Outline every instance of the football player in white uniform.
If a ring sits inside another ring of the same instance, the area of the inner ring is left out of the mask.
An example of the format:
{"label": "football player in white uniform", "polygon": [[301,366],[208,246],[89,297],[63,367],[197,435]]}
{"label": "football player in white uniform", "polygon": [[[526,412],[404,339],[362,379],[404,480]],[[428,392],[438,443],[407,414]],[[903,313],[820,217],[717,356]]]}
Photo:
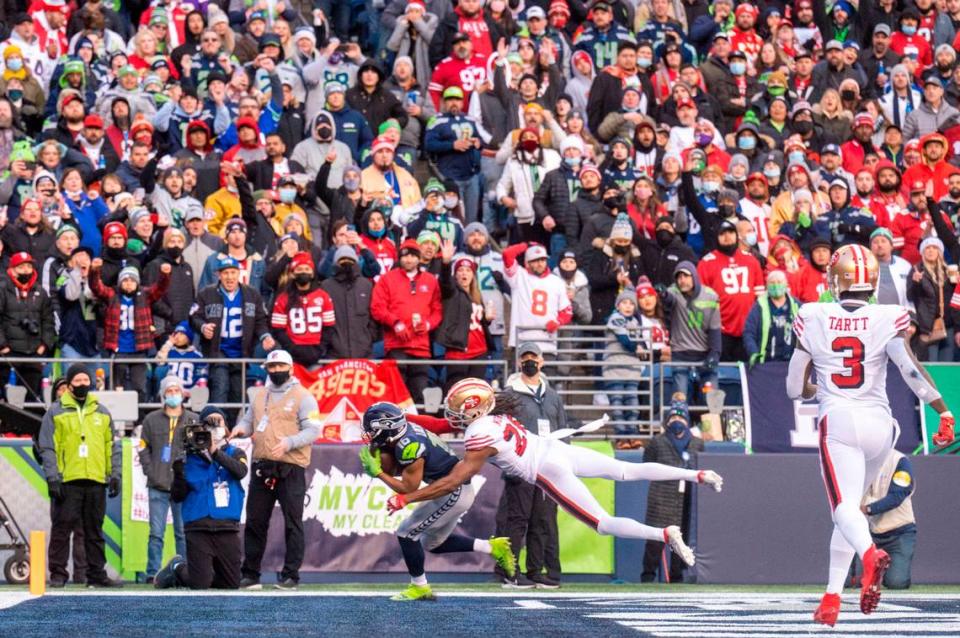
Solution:
{"label": "football player in white uniform", "polygon": [[[899,436],[899,428],[892,416],[885,389],[887,360],[894,361],[905,381],[919,399],[931,405],[940,415],[940,428],[934,440],[937,445],[945,445],[954,439],[954,420],[927,372],[918,365],[908,344],[909,313],[902,306],[870,304],[869,300],[876,290],[879,273],[878,261],[868,249],[856,244],[840,247],[830,261],[828,279],[836,303],[812,303],[802,306],[794,326],[798,342],[789,366],[787,393],[793,399],[817,397],[820,465],[834,524],[830,547],[830,566],[828,586],[813,620],[833,626],[838,618],[842,588],[854,554],[860,555],[864,566],[859,609],[867,615],[877,608],[883,575],[890,562],[888,554],[873,545],[866,516],[859,510],[862,498]],[[811,367],[816,376],[816,384],[810,382]]]}
{"label": "football player in white uniform", "polygon": [[[654,528],[629,518],[612,516],[606,512],[579,478],[603,478],[620,481],[647,480],[676,480],[710,484],[718,493],[722,487],[722,477],[711,470],[689,470],[653,463],[630,463],[611,458],[589,449],[571,446],[558,439],[539,436],[527,430],[509,415],[511,408],[503,395],[497,396],[489,384],[480,379],[468,378],[455,384],[445,397],[446,419],[408,415],[408,419],[437,433],[466,428],[464,458],[445,476],[422,488],[406,494],[396,494],[387,501],[390,512],[398,511],[410,503],[434,499],[451,492],[477,474],[487,460],[510,476],[517,477],[538,486],[568,512],[601,534],[666,542],[688,566],[695,563],[694,553],[684,542],[679,527]],[[493,416],[494,409],[501,413]]]}

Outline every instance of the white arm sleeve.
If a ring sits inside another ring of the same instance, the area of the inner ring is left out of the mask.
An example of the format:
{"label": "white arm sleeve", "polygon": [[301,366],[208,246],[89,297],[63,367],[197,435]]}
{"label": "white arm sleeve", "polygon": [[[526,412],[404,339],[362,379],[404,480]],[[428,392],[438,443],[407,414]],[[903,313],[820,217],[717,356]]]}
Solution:
{"label": "white arm sleeve", "polygon": [[886,353],[897,366],[903,379],[917,397],[926,404],[941,398],[941,394],[927,379],[918,368],[914,359],[907,350],[905,340],[901,337],[890,339],[885,348]]}
{"label": "white arm sleeve", "polygon": [[799,348],[795,348],[789,363],[788,374],[786,381],[786,389],[788,397],[793,400],[802,399],[805,382],[805,376],[808,364],[813,360],[808,352]]}

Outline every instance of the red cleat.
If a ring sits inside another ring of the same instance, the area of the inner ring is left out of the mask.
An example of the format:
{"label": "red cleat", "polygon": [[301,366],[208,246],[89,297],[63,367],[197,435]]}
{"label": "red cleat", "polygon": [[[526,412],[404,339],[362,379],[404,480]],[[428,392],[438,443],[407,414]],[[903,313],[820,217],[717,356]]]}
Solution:
{"label": "red cleat", "polygon": [[816,623],[834,626],[837,620],[840,610],[841,600],[839,594],[824,593],[821,602],[814,615],[814,620]]}
{"label": "red cleat", "polygon": [[890,565],[890,557],[884,550],[878,549],[872,544],[863,557],[864,571],[861,582],[860,610],[864,614],[870,614],[877,608],[881,594],[881,586],[884,574]]}

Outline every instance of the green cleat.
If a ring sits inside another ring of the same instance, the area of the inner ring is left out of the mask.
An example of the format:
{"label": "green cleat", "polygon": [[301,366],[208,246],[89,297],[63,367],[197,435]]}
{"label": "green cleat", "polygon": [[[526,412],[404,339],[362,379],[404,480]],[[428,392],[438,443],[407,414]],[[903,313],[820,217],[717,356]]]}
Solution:
{"label": "green cleat", "polygon": [[428,585],[421,586],[411,583],[408,587],[398,594],[391,597],[392,601],[407,601],[424,600],[435,601],[436,597],[433,593],[431,587]]}
{"label": "green cleat", "polygon": [[514,578],[516,573],[516,568],[515,557],[508,537],[490,537],[491,550],[491,554],[496,562],[507,574],[510,578]]}

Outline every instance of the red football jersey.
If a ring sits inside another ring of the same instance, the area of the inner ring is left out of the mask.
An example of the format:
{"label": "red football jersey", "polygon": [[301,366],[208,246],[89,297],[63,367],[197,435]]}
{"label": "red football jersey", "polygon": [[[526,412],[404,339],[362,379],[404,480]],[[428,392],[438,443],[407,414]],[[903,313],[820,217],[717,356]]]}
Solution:
{"label": "red football jersey", "polygon": [[484,314],[484,306],[473,302],[466,350],[461,352],[450,349],[447,350],[445,356],[447,359],[458,360],[473,359],[479,357],[487,352],[487,345],[486,338],[482,323]]}
{"label": "red football jersey", "polygon": [[745,321],[755,301],[757,295],[765,291],[765,279],[758,260],[745,251],[737,250],[729,257],[715,249],[703,257],[696,268],[702,284],[711,288],[719,295],[722,333],[730,336],[741,337],[743,332]]}
{"label": "red football jersey", "polygon": [[471,93],[477,85],[487,80],[487,58],[481,55],[475,54],[468,60],[464,60],[454,57],[446,57],[437,65],[432,74],[428,89],[436,110],[440,111],[442,94],[445,89],[452,86],[460,87],[464,94],[464,111],[469,103]]}
{"label": "red football jersey", "polygon": [[272,311],[271,324],[272,328],[285,328],[287,334],[295,345],[320,345],[323,327],[335,325],[335,316],[333,302],[327,292],[322,289],[318,288],[299,297],[299,304],[289,308],[289,297],[286,291],[281,292],[277,297]]}

